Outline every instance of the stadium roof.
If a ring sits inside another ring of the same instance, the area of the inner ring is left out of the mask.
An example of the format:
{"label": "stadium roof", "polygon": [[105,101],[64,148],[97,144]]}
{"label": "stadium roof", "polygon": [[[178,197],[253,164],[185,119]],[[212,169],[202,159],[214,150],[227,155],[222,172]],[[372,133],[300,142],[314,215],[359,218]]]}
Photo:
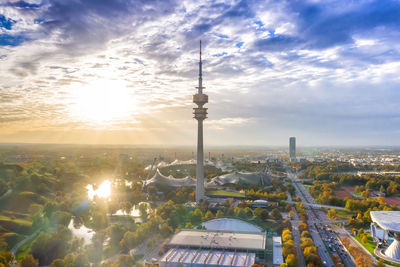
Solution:
{"label": "stadium roof", "polygon": [[387,231],[394,232],[399,232],[400,234],[400,211],[371,211],[370,214],[372,221],[376,223],[379,227]]}
{"label": "stadium roof", "polygon": [[202,225],[207,229],[205,230],[214,231],[228,231],[233,232],[237,231],[244,232],[263,232],[263,229],[255,225],[242,220],[227,218],[218,218],[220,219],[215,219],[202,223]]}
{"label": "stadium roof", "polygon": [[233,172],[231,173],[226,174],[213,178],[208,184],[209,186],[216,185],[222,185],[230,183],[235,184],[254,184],[256,185],[261,183],[266,184],[270,184],[272,178],[264,173],[258,172]]}
{"label": "stadium roof", "polygon": [[168,243],[168,245],[173,246],[197,247],[200,248],[215,248],[230,249],[257,250],[265,250],[266,237],[265,233],[255,232],[228,232],[197,230],[190,230],[184,229],[174,235]]}
{"label": "stadium roof", "polygon": [[180,178],[175,178],[172,176],[164,176],[166,175],[162,175],[158,168],[154,176],[150,179],[146,181],[145,182],[146,186],[153,185],[165,185],[173,187],[190,186],[195,186],[196,184],[196,180],[189,176],[179,179]]}
{"label": "stadium roof", "polygon": [[234,252],[215,250],[212,251],[208,250],[180,249],[171,249],[160,259],[159,263],[160,267],[169,266],[179,266],[179,264],[186,266],[216,266],[249,267],[253,265],[255,261],[255,253],[238,252]]}

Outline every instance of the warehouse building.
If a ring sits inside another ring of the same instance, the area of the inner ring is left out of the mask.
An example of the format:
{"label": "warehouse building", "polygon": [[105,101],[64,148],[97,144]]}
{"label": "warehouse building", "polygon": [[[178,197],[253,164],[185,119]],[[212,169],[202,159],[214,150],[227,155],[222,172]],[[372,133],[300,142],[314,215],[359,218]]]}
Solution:
{"label": "warehouse building", "polygon": [[274,236],[273,239],[273,266],[279,266],[284,262],[282,252],[282,240],[280,236]]}
{"label": "warehouse building", "polygon": [[203,224],[208,230],[202,230],[184,229],[175,234],[166,245],[167,251],[159,261],[159,267],[190,266],[232,266],[236,267],[243,266],[251,266],[255,263],[264,262],[265,257],[266,235],[262,230],[249,223],[240,220],[230,219],[216,219]]}

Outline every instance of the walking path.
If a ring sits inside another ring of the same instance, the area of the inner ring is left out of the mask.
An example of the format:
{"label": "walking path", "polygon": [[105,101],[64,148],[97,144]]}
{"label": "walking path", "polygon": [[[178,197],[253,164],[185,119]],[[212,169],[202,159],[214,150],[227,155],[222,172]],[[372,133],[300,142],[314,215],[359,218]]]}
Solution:
{"label": "walking path", "polygon": [[37,235],[41,230],[42,229],[37,229],[35,232],[28,236],[24,239],[16,244],[10,251],[14,256],[15,258],[16,254],[16,253],[22,245],[23,245],[28,241]]}

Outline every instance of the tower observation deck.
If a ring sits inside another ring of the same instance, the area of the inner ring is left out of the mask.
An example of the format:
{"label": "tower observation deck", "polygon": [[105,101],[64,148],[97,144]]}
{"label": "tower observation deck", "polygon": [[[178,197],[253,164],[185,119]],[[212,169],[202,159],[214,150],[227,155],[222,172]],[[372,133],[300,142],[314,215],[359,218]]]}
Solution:
{"label": "tower observation deck", "polygon": [[193,109],[194,118],[198,121],[198,131],[197,154],[196,179],[196,202],[199,203],[204,197],[204,165],[203,160],[204,162],[203,139],[203,120],[207,118],[207,108],[202,107],[208,102],[208,96],[205,94],[203,94],[203,89],[205,89],[202,84],[202,62],[201,43],[200,39],[200,49],[199,72],[199,76],[198,87],[196,87],[198,90],[197,94],[193,95],[193,102],[198,106]]}

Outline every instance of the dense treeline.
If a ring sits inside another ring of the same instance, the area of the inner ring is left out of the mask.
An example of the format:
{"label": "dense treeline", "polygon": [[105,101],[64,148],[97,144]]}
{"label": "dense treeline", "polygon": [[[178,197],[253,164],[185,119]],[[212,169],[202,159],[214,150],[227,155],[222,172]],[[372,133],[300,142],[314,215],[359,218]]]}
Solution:
{"label": "dense treeline", "polygon": [[321,266],[322,262],[320,257],[317,251],[317,249],[312,239],[310,234],[308,225],[306,221],[301,221],[299,224],[298,228],[300,233],[300,239],[301,247],[307,266],[308,267]]}
{"label": "dense treeline", "polygon": [[298,266],[298,261],[296,247],[294,243],[292,231],[288,228],[287,228],[282,231],[282,253],[285,262],[280,266],[283,267],[294,267]]}
{"label": "dense treeline", "polygon": [[350,240],[347,236],[346,236],[342,238],[342,242],[348,250],[355,260],[357,266],[364,267],[371,267],[373,266],[373,262],[371,258],[360,248],[357,246],[353,246]]}

